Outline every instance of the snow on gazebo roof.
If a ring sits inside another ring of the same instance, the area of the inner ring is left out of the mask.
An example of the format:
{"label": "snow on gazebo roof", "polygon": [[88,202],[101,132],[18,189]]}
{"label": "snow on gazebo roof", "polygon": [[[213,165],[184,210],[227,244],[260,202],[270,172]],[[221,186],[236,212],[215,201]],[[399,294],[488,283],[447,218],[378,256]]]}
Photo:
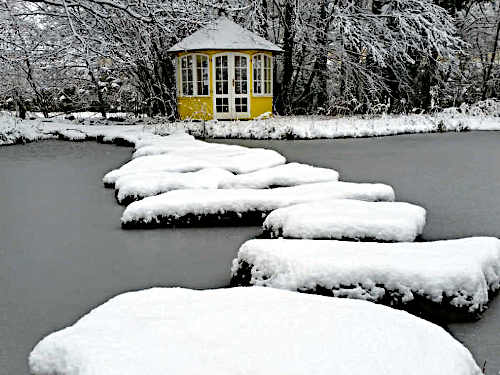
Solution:
{"label": "snow on gazebo roof", "polygon": [[271,42],[245,29],[223,16],[212,23],[185,38],[168,50],[168,52],[177,52],[199,50],[262,50],[276,52],[282,52],[283,50]]}

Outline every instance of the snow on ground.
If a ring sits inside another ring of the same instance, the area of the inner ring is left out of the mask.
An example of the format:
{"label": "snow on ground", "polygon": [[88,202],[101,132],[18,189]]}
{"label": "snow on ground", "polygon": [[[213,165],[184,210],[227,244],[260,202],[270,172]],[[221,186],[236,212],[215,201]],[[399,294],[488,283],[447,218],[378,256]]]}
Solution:
{"label": "snow on ground", "polygon": [[401,311],[362,301],[332,298],[294,293],[275,289],[254,287],[199,291],[176,288],[157,288],[122,294],[93,310],[70,327],[51,334],[36,345],[29,358],[30,372],[35,375],[140,375],[180,374],[187,375],[212,374],[224,375],[245,374],[263,375],[272,374],[302,375],[312,373],[319,375],[363,375],[372,374],[399,375],[403,372],[407,375],[481,375],[480,371],[469,351],[441,327]]}
{"label": "snow on ground", "polygon": [[208,121],[204,123],[196,122],[180,122],[161,125],[157,127],[156,132],[160,134],[167,133],[181,129],[195,135],[210,138],[274,139],[293,139],[344,138],[383,136],[402,134],[474,130],[500,130],[500,118],[486,115],[476,116],[449,111],[445,113],[441,113],[433,115],[394,115],[372,116],[349,116],[333,118],[313,116],[292,116],[276,117],[268,119],[258,119],[247,121]]}
{"label": "snow on ground", "polygon": [[231,179],[234,175],[230,172],[226,170],[218,168],[207,168],[195,172],[187,173],[163,172],[158,172],[131,174],[127,174],[119,178],[115,183],[116,195],[117,199],[120,204],[128,204],[133,201],[139,200],[149,196],[153,196],[173,190],[184,189],[217,189],[221,182]]}
{"label": "snow on ground", "polygon": [[229,189],[177,190],[144,199],[129,205],[125,210],[122,216],[122,226],[127,227],[139,226],[178,225],[183,225],[206,221],[214,216],[219,219],[229,216],[231,217],[231,224],[235,224],[240,220],[246,220],[245,215],[252,214],[252,221],[261,224],[264,217],[271,211],[278,208],[311,201],[319,201],[327,199],[356,199],[372,201],[394,201],[394,191],[390,186],[382,184],[338,182],[336,181],[271,189]]}
{"label": "snow on ground", "polygon": [[[251,240],[242,245],[232,267],[233,281],[235,285],[247,284],[299,291],[314,291],[319,289],[330,292],[334,297],[344,297],[382,302],[390,305],[407,304],[422,298],[438,304],[448,304],[468,314],[482,312],[489,299],[488,292],[500,289],[500,240],[492,237],[475,237],[455,240],[413,243],[383,243],[324,240],[326,241],[281,239],[269,240]],[[245,279],[245,283],[238,282]]]}
{"label": "snow on ground", "polygon": [[172,153],[156,155],[144,156],[135,158],[121,167],[108,173],[104,176],[103,181],[106,185],[115,183],[118,178],[133,173],[139,173],[161,171],[172,171],[181,172],[194,171],[206,168],[221,168],[236,173],[246,173],[255,171],[264,168],[271,167],[285,163],[286,159],[275,151],[255,148],[242,148],[234,149],[229,146],[226,148],[222,148],[215,150],[202,148],[194,152],[186,153],[173,151]]}
{"label": "snow on ground", "polygon": [[277,209],[269,214],[263,224],[264,232],[273,237],[316,239],[365,239],[396,242],[414,241],[416,237],[422,233],[426,219],[426,212],[424,208],[404,202],[369,202],[353,200],[331,200],[318,202],[306,203]]}
{"label": "snow on ground", "polygon": [[[173,133],[186,131],[197,136],[212,138],[286,139],[336,138],[382,136],[411,133],[422,133],[444,131],[487,130],[500,130],[499,102],[488,101],[488,106],[484,108],[479,105],[464,109],[451,108],[433,115],[385,115],[330,117],[308,116],[290,116],[240,121],[175,122],[170,123],[160,118],[144,119],[143,125],[101,125],[82,124],[57,118],[48,121],[43,119],[20,121],[5,112],[0,113],[0,145],[51,138],[57,132],[70,128],[87,134],[88,138],[100,137],[109,142],[119,138],[126,139],[137,147],[137,142],[145,138],[156,141],[162,139],[158,135],[169,135]],[[137,156],[169,152],[167,148],[157,145],[137,152]]]}
{"label": "snow on ground", "polygon": [[315,167],[310,165],[295,163],[289,163],[270,168],[262,169],[255,172],[233,176],[220,184],[219,188],[229,189],[230,188],[253,188],[257,189],[273,187],[280,187],[293,186],[311,183],[333,181],[337,181],[339,177],[338,172],[332,169]]}

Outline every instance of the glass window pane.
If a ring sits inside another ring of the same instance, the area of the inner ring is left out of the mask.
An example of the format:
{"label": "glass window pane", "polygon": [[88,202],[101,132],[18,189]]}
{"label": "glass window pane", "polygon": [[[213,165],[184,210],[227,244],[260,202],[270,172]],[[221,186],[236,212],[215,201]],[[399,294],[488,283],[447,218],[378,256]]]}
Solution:
{"label": "glass window pane", "polygon": [[196,69],[197,95],[208,95],[208,57],[201,55],[196,55]]}

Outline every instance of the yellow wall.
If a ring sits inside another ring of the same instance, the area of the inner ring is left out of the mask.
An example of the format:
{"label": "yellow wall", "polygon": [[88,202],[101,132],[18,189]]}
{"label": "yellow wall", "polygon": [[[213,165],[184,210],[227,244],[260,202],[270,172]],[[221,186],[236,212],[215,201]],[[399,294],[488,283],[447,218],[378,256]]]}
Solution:
{"label": "yellow wall", "polygon": [[[272,56],[271,52],[258,51],[252,50],[204,50],[202,51],[194,51],[179,53],[176,58],[184,55],[194,53],[204,54],[209,56],[209,96],[199,97],[185,97],[180,95],[180,87],[178,84],[177,93],[177,100],[179,116],[183,120],[189,119],[206,120],[213,119],[214,114],[213,111],[213,71],[212,56],[216,54],[227,52],[235,52],[249,55],[249,70],[250,74],[249,78],[250,94],[250,118],[254,118],[266,112],[272,112],[273,96],[253,96],[253,61],[252,56],[256,54],[265,54]],[[178,65],[177,72],[177,81],[179,84],[181,72]]]}

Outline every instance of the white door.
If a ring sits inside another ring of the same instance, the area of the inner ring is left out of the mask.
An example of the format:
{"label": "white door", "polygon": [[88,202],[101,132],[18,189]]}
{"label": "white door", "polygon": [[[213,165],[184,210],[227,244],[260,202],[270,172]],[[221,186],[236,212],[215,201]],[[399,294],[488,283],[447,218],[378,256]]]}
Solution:
{"label": "white door", "polygon": [[249,85],[249,55],[234,53],[217,54],[213,58],[213,67],[214,107],[214,115],[216,119],[227,119],[248,118],[250,114]]}

